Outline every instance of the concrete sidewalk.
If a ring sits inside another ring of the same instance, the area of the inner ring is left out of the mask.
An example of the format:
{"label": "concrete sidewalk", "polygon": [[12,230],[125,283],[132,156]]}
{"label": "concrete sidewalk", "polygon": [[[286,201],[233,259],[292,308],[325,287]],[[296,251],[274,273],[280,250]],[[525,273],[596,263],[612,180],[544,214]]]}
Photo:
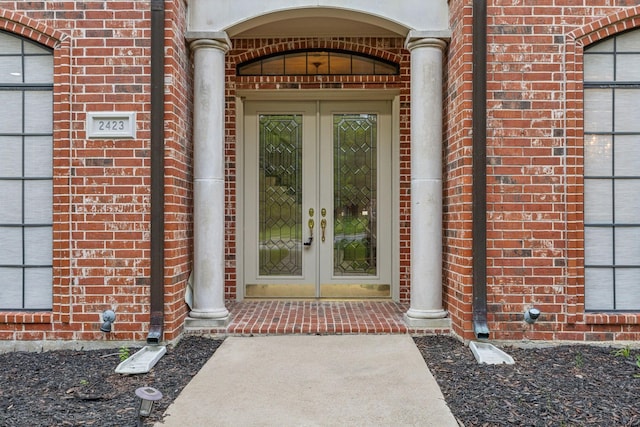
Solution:
{"label": "concrete sidewalk", "polygon": [[167,410],[164,422],[155,426],[413,426],[458,426],[419,351],[409,335],[341,335],[317,336],[283,335],[285,336],[228,337]]}

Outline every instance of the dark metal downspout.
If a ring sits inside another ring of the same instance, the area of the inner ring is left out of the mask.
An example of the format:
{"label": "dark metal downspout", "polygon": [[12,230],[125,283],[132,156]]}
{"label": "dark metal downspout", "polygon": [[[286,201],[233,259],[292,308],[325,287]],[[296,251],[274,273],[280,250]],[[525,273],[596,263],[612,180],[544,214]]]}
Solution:
{"label": "dark metal downspout", "polygon": [[486,47],[487,13],[486,0],[473,0],[473,49],[472,53],[473,71],[472,83],[473,87],[472,98],[472,142],[473,160],[472,173],[473,177],[472,192],[472,214],[473,220],[472,243],[473,271],[473,326],[475,335],[479,339],[486,339],[490,336],[487,321],[486,257],[486,135],[487,131],[486,122],[486,98],[487,52]]}
{"label": "dark metal downspout", "polygon": [[150,323],[147,344],[159,344],[163,337],[164,315],[164,154],[164,30],[165,11],[164,0],[151,0],[151,118],[150,122],[151,166],[151,217],[150,234],[151,254],[150,267],[151,271],[150,280]]}

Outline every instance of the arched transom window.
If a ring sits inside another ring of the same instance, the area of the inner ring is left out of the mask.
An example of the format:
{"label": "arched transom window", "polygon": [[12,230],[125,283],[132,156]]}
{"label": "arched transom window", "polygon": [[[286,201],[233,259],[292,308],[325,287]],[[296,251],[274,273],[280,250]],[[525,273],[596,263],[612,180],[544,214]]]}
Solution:
{"label": "arched transom window", "polygon": [[399,66],[394,63],[377,58],[356,53],[336,50],[307,50],[305,51],[293,51],[259,58],[238,65],[236,73],[240,76],[279,75],[399,75]]}

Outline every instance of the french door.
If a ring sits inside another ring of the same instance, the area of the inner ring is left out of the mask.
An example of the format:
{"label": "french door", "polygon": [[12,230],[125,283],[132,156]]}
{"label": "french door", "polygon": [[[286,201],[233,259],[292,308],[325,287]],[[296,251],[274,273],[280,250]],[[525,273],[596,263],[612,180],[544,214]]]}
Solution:
{"label": "french door", "polygon": [[391,107],[389,102],[246,102],[244,122],[244,233],[243,231],[245,297],[290,298],[387,298],[391,297],[392,231],[392,180]]}

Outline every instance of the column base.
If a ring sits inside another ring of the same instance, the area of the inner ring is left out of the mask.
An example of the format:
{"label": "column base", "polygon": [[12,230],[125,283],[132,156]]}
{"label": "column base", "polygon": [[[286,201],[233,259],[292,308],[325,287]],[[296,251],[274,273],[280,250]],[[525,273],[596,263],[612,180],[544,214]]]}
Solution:
{"label": "column base", "polygon": [[193,318],[202,319],[207,319],[211,320],[224,319],[229,317],[229,312],[224,306],[223,308],[217,309],[204,310],[200,309],[194,309],[189,313],[189,317]]}
{"label": "column base", "polygon": [[185,319],[184,326],[185,330],[201,330],[222,329],[226,328],[230,322],[231,316],[227,315],[226,317],[222,318],[195,318],[190,316]]}
{"label": "column base", "polygon": [[417,319],[436,319],[445,318],[448,314],[446,310],[442,309],[425,310],[419,309],[409,308],[405,316],[410,318]]}
{"label": "column base", "polygon": [[451,319],[449,318],[418,319],[410,317],[406,314],[404,314],[403,319],[407,327],[411,328],[420,329],[434,330],[451,329]]}
{"label": "column base", "polygon": [[423,310],[410,308],[404,315],[403,317],[406,324],[411,327],[428,328],[433,328],[444,327],[444,325],[450,325],[450,319],[446,318],[447,314],[447,311],[443,309],[431,310]]}

